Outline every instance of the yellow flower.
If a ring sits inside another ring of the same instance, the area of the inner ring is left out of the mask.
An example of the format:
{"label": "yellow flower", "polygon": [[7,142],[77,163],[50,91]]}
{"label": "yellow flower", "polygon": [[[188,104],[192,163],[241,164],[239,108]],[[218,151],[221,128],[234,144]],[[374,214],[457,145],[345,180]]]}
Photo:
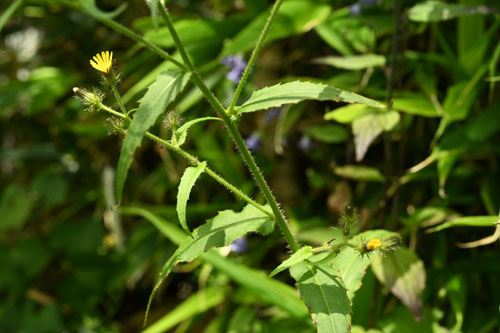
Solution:
{"label": "yellow flower", "polygon": [[366,248],[371,251],[381,246],[382,244],[381,240],[373,237],[367,244],[366,242]]}
{"label": "yellow flower", "polygon": [[112,62],[113,52],[105,51],[104,51],[100,53],[102,54],[98,54],[93,57],[93,60],[90,60],[90,65],[99,71],[100,71],[106,74],[110,72],[112,66]]}

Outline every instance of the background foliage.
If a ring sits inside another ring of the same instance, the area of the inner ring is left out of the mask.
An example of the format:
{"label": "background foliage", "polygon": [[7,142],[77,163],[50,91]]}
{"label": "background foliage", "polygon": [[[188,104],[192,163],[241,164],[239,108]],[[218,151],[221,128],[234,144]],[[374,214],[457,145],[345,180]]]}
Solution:
{"label": "background foliage", "polygon": [[[363,279],[341,276],[350,289],[353,331],[414,332],[444,331],[483,332],[499,331],[498,239],[457,247],[493,234],[499,209],[498,142],[500,128],[497,67],[500,54],[498,4],[495,0],[464,0],[459,2],[286,0],[242,95],[245,100],[257,89],[298,79],[346,89],[393,106],[391,111],[378,110],[362,104],[310,101],[252,113],[243,105],[240,129],[303,244],[320,245],[339,235],[337,219],[347,204],[360,208],[359,232],[380,228],[401,233],[408,247],[392,257],[364,259],[355,265]],[[58,1],[27,0],[2,2],[0,58],[0,263],[0,332],[140,332],[147,301],[159,271],[185,237],[176,220],[177,187],[188,162],[145,139],[135,155],[124,191],[121,215],[112,210],[115,172],[123,138],[107,134],[105,115],[87,113],[73,96],[72,87],[97,87],[100,79],[87,61],[100,50],[113,50],[123,79],[119,87],[127,106],[134,109],[148,87],[169,64],[85,13],[100,13],[91,0],[81,0],[82,12]],[[265,277],[290,255],[279,232],[274,230],[269,236],[247,235],[247,249],[226,246],[221,252],[209,251],[193,262],[176,267],[159,291],[151,309],[149,333],[167,330],[178,332],[315,332],[306,309],[293,288],[295,282],[288,273]],[[230,101],[243,59],[248,59],[272,3],[265,0],[205,0],[193,1],[169,0],[168,4],[180,36],[204,79],[226,106]],[[260,196],[226,132],[216,120],[191,127],[185,146],[243,191]],[[194,187],[186,210],[190,230],[228,208],[240,211],[244,206],[210,178],[201,176]],[[173,41],[160,19],[156,31],[145,1],[130,1],[115,19],[176,55]],[[173,106],[186,120],[213,115],[196,87],[190,84]],[[102,11],[115,11],[121,1],[96,1]],[[307,281],[299,266],[291,275]],[[106,102],[113,106],[112,93],[107,93]],[[167,134],[158,122],[155,131]]]}

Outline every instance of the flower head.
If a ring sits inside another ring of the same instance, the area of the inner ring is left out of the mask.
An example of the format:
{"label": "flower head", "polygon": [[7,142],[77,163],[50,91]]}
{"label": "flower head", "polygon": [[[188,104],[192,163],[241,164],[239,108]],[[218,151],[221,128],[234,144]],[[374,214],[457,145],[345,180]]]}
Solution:
{"label": "flower head", "polygon": [[381,247],[382,243],[382,241],[380,239],[373,237],[372,238],[369,242],[366,243],[366,249],[371,251],[377,248]]}
{"label": "flower head", "polygon": [[103,73],[108,74],[112,68],[112,64],[113,52],[108,51],[104,51],[99,54],[96,54],[90,62],[91,66],[97,70]]}

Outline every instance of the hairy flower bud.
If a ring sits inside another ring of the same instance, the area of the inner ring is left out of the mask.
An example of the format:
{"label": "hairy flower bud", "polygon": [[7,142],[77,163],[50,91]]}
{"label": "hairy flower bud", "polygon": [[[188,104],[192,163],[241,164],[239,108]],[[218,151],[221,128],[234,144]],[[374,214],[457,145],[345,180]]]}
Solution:
{"label": "hairy flower bud", "polygon": [[122,118],[114,117],[109,117],[107,120],[106,124],[108,131],[108,135],[122,134],[124,130],[124,121]]}
{"label": "hairy flower bud", "polygon": [[359,222],[359,215],[357,210],[355,207],[347,206],[344,210],[344,211],[340,217],[339,222],[339,224],[343,225],[344,229],[344,235],[349,235],[351,227]]}
{"label": "hairy flower bud", "polygon": [[91,112],[98,111],[101,107],[104,96],[103,93],[95,89],[94,90],[93,92],[90,92],[85,89],[81,89],[77,87],[73,87],[73,91],[76,95],[77,99],[81,100],[86,107],[86,111]]}
{"label": "hairy flower bud", "polygon": [[178,112],[174,111],[170,111],[165,117],[163,121],[163,125],[168,129],[174,131],[176,131],[178,127],[180,127],[182,123],[182,118]]}

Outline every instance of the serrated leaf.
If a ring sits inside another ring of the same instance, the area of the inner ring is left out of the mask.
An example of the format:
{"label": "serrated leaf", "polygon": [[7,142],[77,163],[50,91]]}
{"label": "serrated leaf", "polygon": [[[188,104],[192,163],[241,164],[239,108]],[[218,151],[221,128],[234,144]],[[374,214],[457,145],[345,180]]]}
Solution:
{"label": "serrated leaf", "polygon": [[93,17],[101,20],[112,19],[116,17],[124,11],[128,4],[124,3],[123,3],[116,9],[114,11],[108,12],[101,11],[96,5],[94,0],[80,0],[79,3],[82,9],[87,13]]}
{"label": "serrated leaf", "polygon": [[417,4],[410,9],[408,16],[411,21],[422,22],[436,22],[453,19],[454,18],[467,15],[480,14],[492,14],[496,11],[485,6],[471,6],[460,4],[445,3],[440,1],[425,1]]}
{"label": "serrated leaf", "polygon": [[305,263],[301,263],[291,267],[290,271],[293,277],[297,282],[301,296],[308,307],[314,322],[317,325],[318,333],[329,333],[334,332],[338,333],[349,332],[351,324],[351,306],[345,288],[340,279],[332,269],[327,264],[314,266]]}
{"label": "serrated leaf", "polygon": [[187,136],[188,129],[193,125],[200,122],[204,121],[211,120],[221,121],[221,119],[216,117],[202,117],[204,118],[199,118],[189,121],[185,123],[180,127],[178,128],[176,132],[177,142],[178,145],[182,145],[185,141]]}
{"label": "serrated leaf", "polygon": [[374,54],[364,54],[362,55],[356,55],[340,57],[338,56],[332,56],[320,58],[314,60],[315,63],[333,66],[334,67],[349,70],[359,70],[379,66],[384,66],[386,62],[385,56]]}
{"label": "serrated leaf", "polygon": [[[284,283],[270,278],[264,272],[253,269],[221,255],[213,249],[202,254],[199,258],[225,274],[234,281],[245,288],[258,297],[282,309],[296,318],[305,318],[308,314],[307,309],[304,304],[299,298],[295,289]],[[138,207],[120,207],[120,213],[124,214],[141,216],[150,222],[166,237],[173,243],[179,245],[189,238],[175,223],[169,222],[145,209]]]}
{"label": "serrated leaf", "polygon": [[377,108],[384,108],[383,104],[355,93],[320,84],[307,82],[295,81],[265,88],[255,91],[245,103],[235,109],[238,114],[277,107],[287,104],[294,104],[306,100],[335,101],[340,102],[365,104]]}
{"label": "serrated leaf", "polygon": [[425,287],[426,274],[423,262],[418,257],[412,250],[405,248],[401,248],[393,252],[384,255],[379,253],[374,256],[371,263],[372,270],[379,281],[390,290],[399,300],[409,308],[415,318],[420,318],[422,303],[421,295]]}
{"label": "serrated leaf", "polygon": [[198,178],[204,171],[206,167],[206,163],[205,161],[194,167],[188,167],[185,171],[180,181],[178,192],[176,209],[179,221],[181,226],[187,233],[191,235],[186,219],[186,210],[187,202],[189,198],[191,191],[195,183]]}
{"label": "serrated leaf", "polygon": [[293,266],[294,265],[302,262],[313,255],[312,247],[310,246],[306,246],[301,248],[296,252],[290,256],[287,260],[283,261],[280,265],[271,272],[269,276],[272,277],[277,274]]}
{"label": "serrated leaf", "polygon": [[499,221],[499,216],[468,216],[466,217],[461,217],[450,220],[435,227],[426,230],[427,233],[436,232],[446,229],[456,227],[491,227],[495,226],[494,223]]}
{"label": "serrated leaf", "polygon": [[193,260],[205,252],[212,248],[225,246],[249,232],[257,232],[263,235],[266,235],[273,231],[274,221],[269,216],[251,205],[247,205],[242,211],[238,213],[230,210],[226,210],[220,213],[214,218],[198,228],[192,233],[192,238],[185,239],[169,260],[164,265],[158,281],[153,290],[150,296],[146,312],[146,321],[148,315],[150,306],[156,292],[162,282],[168,275],[176,264]]}
{"label": "serrated leaf", "polygon": [[133,155],[136,149],[140,144],[145,133],[155,122],[160,115],[164,112],[166,108],[176,97],[183,89],[189,79],[190,74],[177,71],[165,71],[159,75],[155,82],[150,86],[141,101],[138,109],[135,113],[132,122],[128,128],[121,152],[117,170],[116,187],[117,202],[121,202],[122,194],[129,167],[132,161]]}

